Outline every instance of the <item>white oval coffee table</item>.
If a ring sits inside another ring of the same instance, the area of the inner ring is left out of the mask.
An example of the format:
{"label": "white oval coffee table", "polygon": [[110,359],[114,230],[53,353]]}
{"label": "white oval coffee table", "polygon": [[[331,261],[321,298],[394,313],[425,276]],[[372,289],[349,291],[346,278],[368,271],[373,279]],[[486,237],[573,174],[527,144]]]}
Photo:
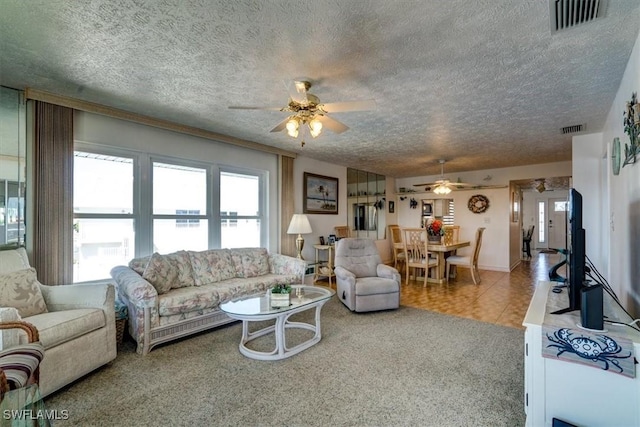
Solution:
{"label": "white oval coffee table", "polygon": [[[312,346],[321,340],[321,322],[320,315],[322,306],[336,293],[332,290],[322,287],[298,285],[293,285],[291,293],[291,304],[287,307],[271,307],[270,292],[262,294],[245,297],[221,304],[219,308],[230,317],[242,321],[242,336],[238,351],[247,357],[259,360],[280,360],[296,354]],[[287,348],[285,335],[286,329],[296,329],[307,329],[314,332],[314,337],[291,348]],[[275,349],[270,352],[257,351],[246,347],[247,342],[270,333],[275,333]],[[296,313],[312,309],[316,308],[315,317],[315,324],[289,321],[289,317]],[[249,332],[249,322],[256,321],[272,320],[275,319],[275,324],[253,332]]]}

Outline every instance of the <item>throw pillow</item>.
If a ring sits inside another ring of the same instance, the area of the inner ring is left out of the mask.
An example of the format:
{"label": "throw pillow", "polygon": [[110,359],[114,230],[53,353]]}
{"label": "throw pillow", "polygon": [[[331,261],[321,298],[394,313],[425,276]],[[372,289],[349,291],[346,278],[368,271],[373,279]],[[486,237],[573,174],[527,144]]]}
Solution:
{"label": "throw pillow", "polygon": [[235,277],[235,269],[228,250],[226,249],[214,249],[200,252],[190,251],[189,254],[193,269],[195,284],[197,286],[201,286],[219,282],[225,280],[230,279]]}
{"label": "throw pillow", "polygon": [[129,263],[128,266],[137,273],[141,275],[143,274],[149,262],[150,258],[150,256],[145,256],[147,257],[136,258],[132,259]]}
{"label": "throw pillow", "polygon": [[143,274],[142,277],[150,283],[157,290],[158,294],[163,294],[169,291],[176,281],[178,277],[178,271],[172,264],[168,258],[157,253],[153,253]]}
{"label": "throw pillow", "polygon": [[172,289],[193,286],[195,285],[193,271],[189,254],[185,251],[179,251],[165,256],[171,263],[178,273],[176,282],[172,285]]}
{"label": "throw pillow", "polygon": [[48,312],[37,278],[36,270],[32,268],[19,270],[9,273],[0,276],[0,306],[16,308],[22,318]]}
{"label": "throw pillow", "polygon": [[270,270],[269,263],[269,256],[268,251],[264,248],[235,248],[230,250],[233,262],[236,268],[236,277],[242,277],[247,278],[256,277],[269,274]]}

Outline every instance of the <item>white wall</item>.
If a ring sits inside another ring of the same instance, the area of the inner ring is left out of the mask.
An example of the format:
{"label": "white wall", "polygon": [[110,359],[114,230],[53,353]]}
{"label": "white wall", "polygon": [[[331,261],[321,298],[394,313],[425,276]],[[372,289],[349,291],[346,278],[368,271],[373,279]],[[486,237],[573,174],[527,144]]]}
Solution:
{"label": "white wall", "polygon": [[[509,248],[511,220],[510,215],[510,196],[508,186],[509,182],[513,180],[542,177],[555,177],[571,175],[571,162],[558,162],[546,164],[485,170],[450,174],[444,174],[449,179],[455,182],[459,177],[462,182],[479,183],[484,183],[492,185],[505,185],[503,189],[492,189],[455,191],[442,198],[453,198],[455,209],[455,223],[461,226],[460,238],[464,240],[473,240],[478,227],[486,227],[478,265],[482,269],[508,272],[514,266],[510,264]],[[396,188],[418,189],[422,193],[396,194],[396,208],[399,226],[411,227],[420,226],[419,218],[420,212],[419,208],[414,210],[409,208],[409,202],[412,196],[417,200],[438,198],[432,193],[423,193],[424,188],[415,188],[413,184],[428,182],[440,179],[440,175],[396,179]],[[467,206],[469,198],[476,194],[483,194],[489,199],[490,207],[485,213],[479,214],[472,213]],[[485,181],[486,176],[491,176],[491,180]],[[404,201],[399,199],[406,196]]]}
{"label": "white wall", "polygon": [[[574,187],[583,194],[584,201],[593,211],[587,211],[584,227],[587,235],[587,255],[597,258],[596,266],[607,279],[625,307],[636,316],[640,316],[640,165],[636,164],[623,167],[617,177],[612,174],[608,155],[603,161],[604,153],[608,153],[614,137],[619,137],[624,151],[624,144],[629,142],[629,138],[623,129],[623,112],[633,92],[640,92],[640,34],[636,41],[625,72],[601,133],[587,136],[574,138],[573,145],[574,166],[573,164]],[[640,164],[640,155],[637,160]]]}

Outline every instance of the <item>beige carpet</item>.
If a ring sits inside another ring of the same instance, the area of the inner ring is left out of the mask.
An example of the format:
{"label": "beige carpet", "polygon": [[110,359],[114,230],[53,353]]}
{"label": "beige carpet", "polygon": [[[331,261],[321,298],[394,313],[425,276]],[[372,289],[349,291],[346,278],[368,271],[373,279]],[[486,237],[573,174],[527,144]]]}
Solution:
{"label": "beige carpet", "polygon": [[[523,331],[411,308],[364,314],[350,313],[335,297],[323,307],[322,320],[323,339],[320,343],[289,359],[275,362],[256,361],[244,357],[237,351],[242,326],[237,323],[162,346],[144,357],[137,355],[131,342],[126,342],[114,362],[45,399],[47,409],[69,410],[69,421],[59,421],[55,425],[108,426],[133,425],[140,426],[177,425],[256,426],[409,426],[524,426],[523,393]],[[268,343],[263,339],[256,345],[263,348]]]}

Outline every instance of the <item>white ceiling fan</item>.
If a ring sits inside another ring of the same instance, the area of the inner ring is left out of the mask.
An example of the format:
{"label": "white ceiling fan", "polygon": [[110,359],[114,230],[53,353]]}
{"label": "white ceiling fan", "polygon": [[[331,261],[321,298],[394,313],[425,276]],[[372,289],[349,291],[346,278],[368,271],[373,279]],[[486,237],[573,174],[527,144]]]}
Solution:
{"label": "white ceiling fan", "polygon": [[441,159],[438,161],[441,166],[441,178],[435,182],[418,184],[414,184],[414,187],[426,187],[425,191],[432,191],[436,194],[441,195],[449,194],[453,190],[466,190],[477,189],[500,188],[505,188],[505,185],[480,185],[460,182],[460,181],[453,182],[444,177],[444,165],[447,160]]}
{"label": "white ceiling fan", "polygon": [[[295,80],[292,84],[286,85],[290,95],[287,106],[283,107],[228,106],[229,109],[266,110],[288,112],[289,116],[276,125],[270,132],[279,132],[286,129],[289,136],[297,138],[300,132],[304,132],[305,124],[308,128],[309,134],[314,138],[320,135],[324,127],[335,133],[339,134],[349,129],[346,125],[328,115],[328,114],[340,112],[372,110],[376,108],[375,100],[352,101],[328,103],[322,103],[317,96],[309,92],[312,83],[307,80]],[[303,147],[305,142],[301,141]]]}

